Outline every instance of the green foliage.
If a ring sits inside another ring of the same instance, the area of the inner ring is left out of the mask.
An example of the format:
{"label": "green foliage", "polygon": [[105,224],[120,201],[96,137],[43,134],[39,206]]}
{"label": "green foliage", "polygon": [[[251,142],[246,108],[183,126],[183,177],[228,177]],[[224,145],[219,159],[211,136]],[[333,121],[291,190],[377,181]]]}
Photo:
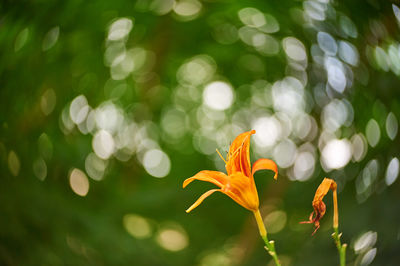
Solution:
{"label": "green foliage", "polygon": [[193,0],[41,1],[4,2],[0,8],[0,265],[265,265],[271,259],[264,249],[251,214],[221,194],[215,194],[189,215],[184,212],[210,185],[199,182],[183,191],[182,181],[203,169],[224,171],[223,163],[215,152],[216,147],[223,153],[237,134],[252,129],[258,130],[252,141],[252,158],[273,158],[280,165],[278,182],[273,182],[271,173],[257,173],[255,177],[259,193],[262,213],[283,265],[338,265],[338,255],[331,237],[332,202],[326,199],[327,213],[317,234],[311,237],[312,226],[299,225],[312,210],[311,203],[315,189],[325,176],[335,179],[338,184],[339,218],[342,243],[347,243],[347,262],[357,264],[398,265],[399,199],[398,189],[399,153],[398,120],[400,116],[400,76],[399,7],[384,1],[251,1]]}

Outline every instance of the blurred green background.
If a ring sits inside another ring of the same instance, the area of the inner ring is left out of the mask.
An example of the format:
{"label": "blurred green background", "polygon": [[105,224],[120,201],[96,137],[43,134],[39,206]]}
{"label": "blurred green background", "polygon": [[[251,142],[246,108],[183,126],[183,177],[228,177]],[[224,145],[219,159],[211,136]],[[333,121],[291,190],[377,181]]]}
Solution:
{"label": "blurred green background", "polygon": [[271,259],[265,251],[252,214],[221,193],[214,194],[190,214],[184,212],[202,193],[213,187],[210,183],[195,182],[183,191],[182,181],[201,170],[224,170],[224,164],[215,151],[216,147],[225,155],[232,140],[240,133],[252,129],[257,131],[251,142],[251,159],[272,158],[279,166],[279,179],[274,181],[272,172],[264,171],[255,175],[263,216],[284,265],[338,265],[338,254],[331,238],[332,214],[331,193],[326,196],[327,213],[321,222],[321,229],[312,237],[313,226],[298,223],[308,219],[315,190],[324,177],[336,179],[339,191],[339,220],[344,242],[349,244],[347,255],[348,265],[400,265],[400,205],[398,120],[400,116],[400,16],[399,1],[334,1],[324,0],[290,1],[165,0],[113,1],[37,1],[2,1],[0,7],[0,265],[271,265]]}

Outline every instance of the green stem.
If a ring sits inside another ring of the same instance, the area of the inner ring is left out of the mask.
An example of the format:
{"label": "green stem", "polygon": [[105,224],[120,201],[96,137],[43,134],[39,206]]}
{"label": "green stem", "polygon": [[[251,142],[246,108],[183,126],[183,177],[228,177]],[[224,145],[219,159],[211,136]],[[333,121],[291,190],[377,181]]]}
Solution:
{"label": "green stem", "polygon": [[259,230],[261,236],[265,243],[265,248],[268,252],[273,258],[276,265],[277,266],[281,266],[281,265],[276,252],[275,247],[274,241],[269,241],[267,236],[267,232],[262,218],[259,210],[258,209],[255,211],[253,211]]}
{"label": "green stem", "polygon": [[264,236],[262,237],[265,243],[265,248],[272,257],[273,258],[276,265],[277,266],[281,266],[280,262],[278,258],[278,256],[275,250],[275,245],[273,240],[269,241],[268,240],[267,236]]}
{"label": "green stem", "polygon": [[338,228],[339,227],[335,227],[334,229],[335,231],[332,235],[332,236],[334,240],[339,253],[340,259],[340,266],[345,266],[346,264],[346,252],[347,244],[343,244],[342,246],[340,239],[341,235],[341,232],[339,235]]}

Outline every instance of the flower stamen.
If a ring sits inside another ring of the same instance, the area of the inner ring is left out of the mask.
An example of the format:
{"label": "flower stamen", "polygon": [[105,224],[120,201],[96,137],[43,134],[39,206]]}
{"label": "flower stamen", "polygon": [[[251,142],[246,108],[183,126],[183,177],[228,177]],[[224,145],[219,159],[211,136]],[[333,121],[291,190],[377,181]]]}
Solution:
{"label": "flower stamen", "polygon": [[225,163],[226,164],[228,163],[226,161],[218,150],[217,148],[216,151],[220,157]]}

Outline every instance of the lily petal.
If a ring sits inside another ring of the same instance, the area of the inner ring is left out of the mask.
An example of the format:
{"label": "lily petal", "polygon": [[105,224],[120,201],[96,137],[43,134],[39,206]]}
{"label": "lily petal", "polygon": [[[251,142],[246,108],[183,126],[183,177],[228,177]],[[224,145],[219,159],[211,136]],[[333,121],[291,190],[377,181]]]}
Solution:
{"label": "lily petal", "polygon": [[222,191],[219,189],[213,189],[211,190],[210,190],[201,195],[197,201],[189,207],[186,211],[188,213],[198,206],[202,203],[204,199],[211,195],[213,193],[217,191]]}
{"label": "lily petal", "polygon": [[228,190],[226,191],[221,190],[221,192],[227,195],[228,196],[237,203],[243,207],[247,209],[252,211],[255,208],[250,207],[249,204],[246,203],[242,197],[242,195],[235,194],[234,192]]}
{"label": "lily petal", "polygon": [[258,159],[253,165],[252,170],[252,174],[253,176],[255,172],[259,170],[271,170],[275,172],[274,178],[276,181],[278,174],[278,168],[274,161],[273,161],[269,159]]}
{"label": "lily petal", "polygon": [[320,221],[325,214],[326,210],[326,206],[323,200],[324,196],[331,190],[333,191],[334,195],[334,221],[333,226],[337,228],[338,226],[338,219],[337,202],[337,198],[336,194],[337,186],[336,182],[333,180],[328,178],[324,178],[324,179],[317,189],[312,203],[313,209],[314,209],[310,216],[308,221],[300,222],[303,223],[314,223],[315,230],[312,234],[313,236],[320,226]]}
{"label": "lily petal", "polygon": [[324,178],[324,179],[317,189],[313,200],[313,206],[315,205],[316,208],[318,208],[319,204],[323,200],[324,196],[328,193],[330,189],[332,190],[336,190],[337,186],[336,182],[333,180],[328,178]]}
{"label": "lily petal", "polygon": [[258,196],[257,191],[254,184],[251,179],[239,172],[236,173],[229,176],[230,179],[228,184],[224,187],[221,191],[230,197],[240,205],[252,211],[258,210],[259,204],[259,200]]}
{"label": "lily petal", "polygon": [[217,171],[212,171],[204,170],[197,173],[197,174],[192,177],[186,179],[183,183],[183,188],[184,188],[193,181],[196,180],[204,181],[212,183],[216,185],[221,188],[227,183],[228,177],[227,175],[221,172]]}
{"label": "lily petal", "polygon": [[226,167],[229,176],[230,175],[236,172],[242,172],[245,176],[249,177],[251,170],[249,153],[250,137],[253,134],[255,134],[255,129],[247,132],[243,133],[236,137],[230,147],[228,155],[228,161]]}

